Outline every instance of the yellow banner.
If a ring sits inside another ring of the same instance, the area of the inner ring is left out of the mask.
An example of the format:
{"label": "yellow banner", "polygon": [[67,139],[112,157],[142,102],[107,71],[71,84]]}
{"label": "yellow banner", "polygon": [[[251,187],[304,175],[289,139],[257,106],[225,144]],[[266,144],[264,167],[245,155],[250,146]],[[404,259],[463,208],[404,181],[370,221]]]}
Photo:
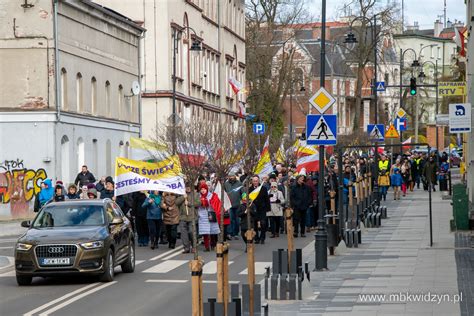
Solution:
{"label": "yellow banner", "polygon": [[441,96],[463,96],[467,94],[466,83],[467,82],[439,82],[438,85],[438,95]]}
{"label": "yellow banner", "polygon": [[179,161],[179,157],[176,155],[169,158],[159,162],[155,163],[151,163],[134,160],[123,158],[116,158],[116,176],[132,172],[133,173],[152,179],[160,179],[170,177],[174,177],[181,174],[181,167]]}

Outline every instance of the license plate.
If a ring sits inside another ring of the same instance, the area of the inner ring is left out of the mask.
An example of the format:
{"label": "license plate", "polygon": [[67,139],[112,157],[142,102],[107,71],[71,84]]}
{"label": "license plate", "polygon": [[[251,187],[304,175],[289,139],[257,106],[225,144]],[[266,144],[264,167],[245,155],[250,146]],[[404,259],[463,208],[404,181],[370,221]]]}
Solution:
{"label": "license plate", "polygon": [[41,264],[44,265],[69,265],[70,263],[70,258],[44,258],[41,260]]}

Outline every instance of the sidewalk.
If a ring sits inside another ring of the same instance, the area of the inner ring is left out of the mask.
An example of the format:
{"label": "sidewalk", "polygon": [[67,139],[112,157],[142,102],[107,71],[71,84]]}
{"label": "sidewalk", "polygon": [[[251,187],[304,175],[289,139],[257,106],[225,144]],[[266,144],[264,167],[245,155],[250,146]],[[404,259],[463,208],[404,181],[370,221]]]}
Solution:
{"label": "sidewalk", "polygon": [[[388,200],[393,198],[391,194],[387,197],[388,218],[382,221],[382,227],[368,229],[363,233],[361,245],[357,248],[347,249],[343,254],[329,257],[328,265],[329,271],[311,273],[312,293],[303,293],[309,299],[302,301],[295,301],[289,304],[270,304],[271,315],[281,316],[286,315],[438,315],[461,315],[460,304],[443,301],[448,299],[455,300],[459,294],[455,252],[455,234],[449,232],[449,220],[452,216],[450,200],[442,200],[440,192],[433,192],[433,248],[429,247],[428,191],[418,190],[409,194],[400,201]],[[310,266],[314,268],[314,253],[306,255],[303,261],[310,261]],[[472,293],[463,293],[463,300]],[[376,294],[380,296],[362,296],[365,294]],[[425,297],[413,297],[421,294]]]}

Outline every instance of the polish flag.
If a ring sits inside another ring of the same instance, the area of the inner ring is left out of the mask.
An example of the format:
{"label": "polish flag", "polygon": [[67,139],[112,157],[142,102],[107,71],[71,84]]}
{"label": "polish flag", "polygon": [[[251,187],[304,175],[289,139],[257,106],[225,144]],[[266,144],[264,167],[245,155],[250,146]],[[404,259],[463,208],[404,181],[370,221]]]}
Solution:
{"label": "polish flag", "polygon": [[[220,199],[221,197],[222,189],[220,181],[218,181],[213,192],[210,200],[210,204],[215,211],[217,216],[218,221],[220,224],[221,218],[220,218],[222,203]],[[227,193],[224,190],[224,208],[225,210],[229,210],[232,206],[230,199]],[[224,225],[226,225],[230,224],[230,218],[225,218],[224,221]]]}
{"label": "polish flag", "polygon": [[466,57],[465,42],[465,38],[463,34],[459,28],[455,28],[455,36],[454,38],[455,42],[460,49],[459,55],[463,57]]}
{"label": "polish flag", "polygon": [[[412,143],[412,137],[409,137],[408,139],[401,143],[404,145],[408,145]],[[402,150],[405,151],[409,150],[410,148],[410,146],[402,146]]]}
{"label": "polish flag", "polygon": [[298,158],[297,163],[297,172],[300,173],[302,169],[305,169],[307,173],[308,172],[312,172],[319,171],[319,153],[315,154],[305,156]]}
{"label": "polish flag", "polygon": [[230,77],[228,81],[231,86],[232,89],[235,94],[237,94],[241,89],[242,91],[243,85],[241,83],[234,78],[232,77]]}
{"label": "polish flag", "polygon": [[246,114],[245,102],[241,101],[239,101],[239,115],[242,119],[243,118],[247,115]]}

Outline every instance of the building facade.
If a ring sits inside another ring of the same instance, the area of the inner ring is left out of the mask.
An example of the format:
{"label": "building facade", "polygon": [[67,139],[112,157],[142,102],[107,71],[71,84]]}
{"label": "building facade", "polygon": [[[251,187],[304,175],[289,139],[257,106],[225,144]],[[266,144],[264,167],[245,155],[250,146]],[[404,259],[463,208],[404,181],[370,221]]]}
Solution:
{"label": "building facade", "polygon": [[[178,123],[191,118],[199,120],[205,127],[220,122],[244,127],[245,121],[239,117],[239,102],[245,103],[245,96],[240,92],[236,97],[228,82],[232,77],[245,86],[245,23],[244,0],[230,0],[226,1],[208,0],[142,1],[135,0],[123,1],[101,0],[97,2],[111,7],[139,22],[147,31],[143,41],[142,70],[141,84],[143,101],[142,113],[143,137],[154,139],[157,132],[172,122],[173,106],[173,60],[176,59],[176,101],[175,110]],[[203,50],[197,53],[191,51],[192,42],[198,42]],[[174,40],[176,34],[179,36],[176,48]]]}
{"label": "building facade", "polygon": [[80,1],[67,0],[61,1],[38,0],[24,2],[8,1],[0,7],[4,14],[0,14],[0,80],[2,87],[0,94],[0,162],[0,217],[26,217],[43,179],[62,180],[65,185],[73,182],[82,165],[87,165],[97,178],[104,175],[113,175],[115,156],[127,156],[130,137],[138,137],[140,133],[140,96],[131,92],[133,82],[139,80],[139,39],[145,30],[127,18],[111,10],[86,0]]}

